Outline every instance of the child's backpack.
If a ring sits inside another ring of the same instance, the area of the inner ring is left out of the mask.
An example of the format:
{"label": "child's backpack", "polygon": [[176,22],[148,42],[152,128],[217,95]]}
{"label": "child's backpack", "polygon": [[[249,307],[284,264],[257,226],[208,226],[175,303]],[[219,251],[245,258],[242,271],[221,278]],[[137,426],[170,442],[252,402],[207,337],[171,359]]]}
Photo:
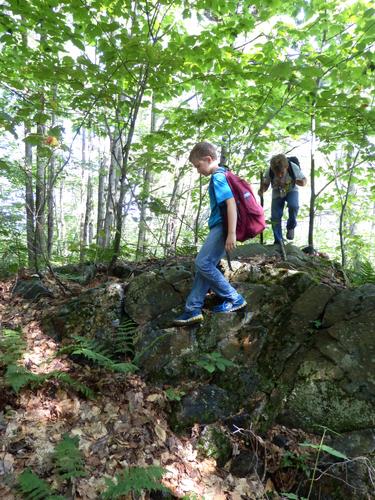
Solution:
{"label": "child's backpack", "polygon": [[[258,202],[249,183],[239,177],[230,171],[226,171],[225,175],[234,197],[237,207],[237,216],[236,239],[241,242],[254,237],[262,232],[266,227],[263,207]],[[226,229],[227,225],[226,210],[224,220]]]}
{"label": "child's backpack", "polygon": [[[289,175],[292,179],[293,183],[295,182],[296,178],[296,176],[293,168],[292,167],[291,163],[293,163],[297,165],[300,169],[300,163],[298,158],[293,156],[294,157],[287,157],[288,161],[288,173]],[[269,176],[271,180],[271,183],[274,178],[274,174],[275,175],[272,169],[270,167],[269,172]]]}

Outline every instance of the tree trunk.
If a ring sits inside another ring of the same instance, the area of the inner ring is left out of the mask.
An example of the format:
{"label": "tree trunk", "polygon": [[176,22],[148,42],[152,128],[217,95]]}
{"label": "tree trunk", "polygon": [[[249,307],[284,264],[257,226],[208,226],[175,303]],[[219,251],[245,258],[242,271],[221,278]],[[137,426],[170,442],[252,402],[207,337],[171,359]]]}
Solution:
{"label": "tree trunk", "polygon": [[181,194],[181,184],[180,182],[183,175],[183,169],[181,169],[175,173],[174,180],[174,184],[169,206],[169,214],[167,215],[165,228],[164,249],[164,256],[169,255],[175,254],[176,250],[177,238],[178,233],[177,229],[178,221],[178,209],[179,201]]}
{"label": "tree trunk", "polygon": [[60,257],[64,256],[65,250],[65,231],[64,208],[63,195],[64,189],[64,185],[62,181],[59,188],[59,211],[57,229],[58,227],[57,250]]}
{"label": "tree trunk", "polygon": [[[29,143],[25,142],[25,191],[26,213],[26,224],[27,242],[28,262],[28,266],[32,269],[35,265],[35,223],[34,216],[35,212],[33,188],[32,165],[32,147]],[[25,126],[25,137],[30,133],[29,129]]]}
{"label": "tree trunk", "polygon": [[[48,179],[47,202],[47,251],[48,259],[50,260],[52,252],[54,229],[54,187],[55,165],[55,157],[52,153],[48,166]],[[53,112],[51,120],[51,126],[54,127],[55,123],[55,115]],[[56,86],[53,92],[53,97],[56,101]]]}
{"label": "tree trunk", "polygon": [[86,205],[84,201],[85,199],[85,190],[86,184],[85,180],[86,174],[86,131],[83,127],[81,130],[81,173],[80,196],[80,230],[79,235],[80,247],[80,262],[82,262],[84,258],[84,254],[85,248],[86,243],[84,239],[84,229],[85,217]]}
{"label": "tree trunk", "polygon": [[[87,181],[87,191],[86,204],[85,215],[83,225],[82,251],[81,252],[81,262],[84,261],[86,248],[89,242],[90,226],[91,216],[93,208],[93,193],[91,175],[89,174]],[[92,228],[91,231],[92,234]]]}
{"label": "tree trunk", "polygon": [[315,112],[315,108],[316,102],[314,96],[313,108],[313,112],[311,115],[311,130],[310,153],[310,166],[311,170],[310,175],[310,194],[309,217],[308,240],[308,245],[313,249],[314,241],[314,233],[315,211],[315,201],[316,197],[315,188],[315,139],[316,129]]}
{"label": "tree trunk", "polygon": [[[152,183],[151,165],[147,166],[147,164],[143,170],[143,181],[141,201],[140,208],[140,216],[138,238],[137,246],[136,255],[137,260],[145,256],[146,246],[147,224],[146,220],[148,209],[147,211],[147,206],[149,202],[150,187]],[[155,102],[154,95],[152,99],[151,109],[151,113],[150,134],[154,133],[156,129],[156,123]]]}
{"label": "tree trunk", "polygon": [[[45,180],[45,175],[46,171],[45,160],[41,155],[40,146],[38,146],[37,151],[35,197],[35,266],[36,270],[39,270],[39,261],[46,258],[45,222],[45,193],[46,189]],[[37,132],[41,137],[44,136],[44,126],[38,123],[37,128]],[[43,106],[43,98],[41,98],[42,104]]]}
{"label": "tree trunk", "polygon": [[345,219],[345,214],[348,201],[349,195],[351,188],[353,170],[351,170],[349,176],[348,184],[347,185],[345,194],[344,201],[341,208],[339,220],[339,234],[340,242],[341,264],[344,269],[346,266],[346,262],[345,239],[344,231]]}
{"label": "tree trunk", "polygon": [[115,198],[116,170],[117,160],[116,156],[117,152],[117,145],[118,139],[115,140],[111,135],[110,140],[110,163],[108,175],[107,193],[106,200],[106,206],[104,222],[104,232],[103,247],[108,248],[111,243],[111,228],[113,224],[115,204]]}
{"label": "tree trunk", "polygon": [[104,209],[105,197],[104,192],[106,169],[106,157],[103,155],[100,165],[99,171],[98,186],[98,200],[97,219],[96,242],[97,246],[101,248],[103,247],[104,239],[103,230],[104,232],[104,216],[105,218]]}
{"label": "tree trunk", "polygon": [[138,114],[148,78],[149,71],[148,66],[144,72],[143,76],[140,81],[136,97],[135,98],[133,107],[131,111],[129,130],[128,130],[126,142],[122,150],[122,159],[120,183],[119,198],[116,207],[115,234],[113,248],[112,266],[115,263],[120,253],[120,248],[123,223],[123,208],[125,196],[127,188],[126,183],[126,179],[129,156],[136,124]]}

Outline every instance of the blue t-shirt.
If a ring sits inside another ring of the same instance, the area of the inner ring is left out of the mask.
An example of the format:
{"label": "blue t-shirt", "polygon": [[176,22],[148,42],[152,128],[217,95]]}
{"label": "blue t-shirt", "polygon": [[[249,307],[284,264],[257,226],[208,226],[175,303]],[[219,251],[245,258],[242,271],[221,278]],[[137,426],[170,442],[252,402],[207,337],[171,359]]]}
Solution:
{"label": "blue t-shirt", "polygon": [[233,194],[230,188],[226,179],[225,174],[226,169],[223,167],[219,167],[214,174],[212,174],[209,186],[209,192],[211,213],[208,222],[209,229],[222,222],[222,217],[220,211],[220,206],[228,199],[232,198]]}

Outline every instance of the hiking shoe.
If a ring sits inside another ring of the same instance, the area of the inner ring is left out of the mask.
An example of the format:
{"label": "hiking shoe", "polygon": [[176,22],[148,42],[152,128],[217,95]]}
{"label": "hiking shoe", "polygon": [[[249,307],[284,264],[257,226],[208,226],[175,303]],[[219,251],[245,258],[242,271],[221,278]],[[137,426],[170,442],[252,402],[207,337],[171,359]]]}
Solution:
{"label": "hiking shoe", "polygon": [[293,240],[294,238],[294,229],[288,229],[286,234],[286,238],[289,240]]}
{"label": "hiking shoe", "polygon": [[225,301],[221,304],[213,308],[212,311],[216,313],[230,313],[241,309],[245,307],[247,304],[246,300],[240,295],[238,299],[235,302]]}
{"label": "hiking shoe", "polygon": [[188,325],[196,323],[203,321],[203,316],[201,312],[202,311],[185,311],[183,314],[174,319],[173,323],[178,326]]}

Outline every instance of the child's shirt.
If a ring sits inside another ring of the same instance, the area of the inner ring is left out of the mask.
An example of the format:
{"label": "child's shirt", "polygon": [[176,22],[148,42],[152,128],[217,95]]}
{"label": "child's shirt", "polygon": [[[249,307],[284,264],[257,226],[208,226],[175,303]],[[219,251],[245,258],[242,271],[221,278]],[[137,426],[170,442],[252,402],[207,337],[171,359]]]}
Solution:
{"label": "child's shirt", "polygon": [[[294,191],[298,191],[298,187],[292,177],[290,176],[288,170],[281,179],[276,176],[274,176],[271,182],[270,172],[269,168],[264,175],[264,182],[272,185],[272,198],[275,199],[286,196],[289,192]],[[305,179],[305,176],[301,170],[299,166],[292,162],[290,162],[291,167],[295,176],[295,180],[301,180]]]}
{"label": "child's shirt", "polygon": [[208,222],[209,229],[222,222],[222,216],[220,210],[220,206],[228,199],[232,198],[233,194],[227,182],[225,174],[226,168],[223,167],[219,167],[214,174],[212,174],[209,186],[209,192],[211,213]]}

